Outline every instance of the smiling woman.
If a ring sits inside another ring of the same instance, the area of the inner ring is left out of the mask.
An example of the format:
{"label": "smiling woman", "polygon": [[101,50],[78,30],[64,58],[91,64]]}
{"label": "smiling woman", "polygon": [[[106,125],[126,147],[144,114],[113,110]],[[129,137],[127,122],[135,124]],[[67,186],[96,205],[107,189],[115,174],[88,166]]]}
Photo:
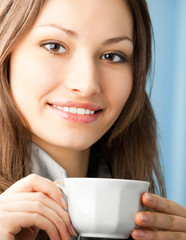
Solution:
{"label": "smiling woman", "polygon": [[[67,240],[76,235],[75,230],[66,211],[67,205],[59,189],[52,181],[66,176],[71,177],[103,177],[144,180],[150,182],[150,192],[165,195],[164,183],[158,156],[156,133],[156,123],[149,99],[146,93],[146,79],[151,63],[151,24],[145,0],[93,0],[50,0],[46,1],[22,0],[1,0],[0,12],[0,127],[1,131],[0,142],[0,187],[1,191],[0,200],[0,238],[7,239],[63,239]],[[184,240],[186,230],[182,227],[185,220],[185,209],[175,204],[153,194],[144,194],[141,201],[146,207],[153,208],[154,212],[137,213],[135,220],[139,228],[133,231],[130,238],[140,239],[173,239],[177,231]],[[168,221],[172,216],[180,225],[162,227],[162,220]],[[166,231],[157,231],[161,228]],[[145,225],[146,231],[142,230]]]}
{"label": "smiling woman", "polygon": [[[71,155],[71,159],[83,159],[81,155],[83,149],[83,154],[90,151],[90,146],[103,136],[113,124],[120,114],[132,90],[133,78],[132,68],[133,48],[133,21],[123,1],[117,4],[114,11],[118,13],[118,20],[114,22],[105,12],[97,14],[98,21],[95,21],[95,16],[97,9],[101,7],[99,2],[94,2],[90,13],[85,12],[80,19],[79,14],[82,9],[81,4],[74,2],[69,5],[66,1],[50,1],[45,4],[39,17],[30,31],[13,50],[10,61],[10,86],[15,102],[29,124],[32,134],[34,134],[34,142],[44,149],[47,143],[47,153],[56,159],[59,164],[64,166],[62,158],[64,151]],[[100,31],[99,25],[102,20],[104,29],[110,29],[110,31]],[[113,9],[112,1],[107,4],[107,11]],[[92,31],[85,31],[87,26],[91,27]],[[53,155],[53,150],[57,156],[57,151],[59,151],[57,159]],[[79,162],[79,166],[82,166],[81,160],[74,160]],[[67,17],[73,14],[73,18]],[[52,15],[50,10],[54,10]],[[73,140],[78,138],[78,142]],[[90,41],[95,37],[94,41]],[[63,17],[61,20],[61,13]]]}

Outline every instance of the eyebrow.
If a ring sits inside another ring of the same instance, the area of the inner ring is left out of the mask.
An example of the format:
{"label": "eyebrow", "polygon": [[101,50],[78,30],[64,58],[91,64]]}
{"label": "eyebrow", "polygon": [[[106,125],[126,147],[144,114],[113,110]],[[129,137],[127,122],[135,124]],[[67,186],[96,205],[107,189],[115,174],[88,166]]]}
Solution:
{"label": "eyebrow", "polygon": [[[78,33],[72,30],[64,28],[55,24],[45,24],[47,25],[42,25],[36,26],[36,28],[45,27],[50,27],[55,28],[61,31],[66,33],[66,34],[72,38],[73,38],[77,39],[78,37]],[[105,41],[103,43],[104,46],[109,45],[120,42],[126,40],[131,42],[133,46],[133,40],[127,36],[122,36],[120,37],[112,38],[108,39]]]}
{"label": "eyebrow", "polygon": [[120,36],[122,37],[111,38],[107,40],[102,44],[105,45],[109,45],[120,42],[126,40],[130,41],[132,44],[133,46],[133,42],[132,39],[126,36]]}
{"label": "eyebrow", "polygon": [[36,26],[36,28],[45,27],[50,27],[55,28],[63,32],[64,32],[69,36],[73,38],[78,38],[78,34],[77,33],[73,31],[62,27],[54,24],[48,24],[46,25],[42,25]]}

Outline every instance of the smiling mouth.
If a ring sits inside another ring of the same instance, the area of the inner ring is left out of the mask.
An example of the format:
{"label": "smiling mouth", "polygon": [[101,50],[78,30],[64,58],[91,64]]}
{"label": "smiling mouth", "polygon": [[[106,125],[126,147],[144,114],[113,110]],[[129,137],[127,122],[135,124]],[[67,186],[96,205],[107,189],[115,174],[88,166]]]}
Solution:
{"label": "smiling mouth", "polygon": [[52,102],[54,103],[47,103],[50,107],[52,109],[61,117],[66,120],[73,122],[77,122],[81,124],[87,124],[96,121],[99,117],[100,115],[103,111],[103,109],[96,105],[92,104],[84,104],[72,102],[64,103],[56,103]]}
{"label": "smiling mouth", "polygon": [[92,110],[93,109],[84,108],[76,107],[72,107],[64,106],[64,107],[53,104],[49,104],[51,107],[52,105],[52,107],[64,112],[69,113],[81,115],[92,115],[96,113],[101,111],[101,109],[100,109],[96,111]]}

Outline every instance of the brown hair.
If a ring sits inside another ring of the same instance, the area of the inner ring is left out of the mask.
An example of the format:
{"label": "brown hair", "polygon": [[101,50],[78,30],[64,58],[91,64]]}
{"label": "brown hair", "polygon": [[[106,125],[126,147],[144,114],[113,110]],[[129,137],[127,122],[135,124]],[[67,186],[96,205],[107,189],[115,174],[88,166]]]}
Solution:
{"label": "brown hair", "polygon": [[[133,15],[134,21],[134,34],[135,38],[134,59],[134,82],[132,92],[121,114],[118,119],[112,127],[95,145],[104,154],[109,165],[114,178],[122,178],[146,180],[151,182],[150,192],[155,192],[159,191],[161,195],[165,194],[164,183],[158,153],[156,130],[156,122],[149,99],[145,89],[147,76],[151,63],[151,23],[147,6],[145,0],[127,0],[128,5]],[[1,133],[0,138],[0,193],[8,188],[12,183],[29,174],[30,141],[31,142],[30,134],[23,116],[16,107],[12,98],[9,86],[8,78],[9,72],[9,61],[11,53],[16,45],[25,34],[30,30],[39,14],[43,4],[44,0],[21,0],[17,1],[13,0],[1,0],[0,11],[0,107],[0,129]]]}
{"label": "brown hair", "polygon": [[150,182],[150,192],[158,193],[163,196],[166,195],[164,179],[159,158],[159,148],[157,138],[157,125],[153,110],[148,96],[146,92],[146,85],[147,77],[150,72],[151,68],[152,55],[151,50],[152,38],[153,34],[151,21],[148,10],[147,4],[145,0],[127,0],[128,5],[132,13],[134,21],[134,73],[133,88],[128,100],[115,124],[96,145],[100,148],[109,164],[113,177],[118,178],[145,180]]}
{"label": "brown hair", "polygon": [[5,190],[16,181],[30,173],[29,164],[30,148],[29,139],[31,139],[29,131],[23,126],[27,125],[22,115],[16,107],[11,95],[8,78],[9,76],[9,62],[11,53],[15,46],[33,25],[38,15],[43,4],[43,0],[38,1],[30,0],[21,0],[17,1],[13,0],[1,0],[0,9],[0,80],[0,153],[0,192]]}

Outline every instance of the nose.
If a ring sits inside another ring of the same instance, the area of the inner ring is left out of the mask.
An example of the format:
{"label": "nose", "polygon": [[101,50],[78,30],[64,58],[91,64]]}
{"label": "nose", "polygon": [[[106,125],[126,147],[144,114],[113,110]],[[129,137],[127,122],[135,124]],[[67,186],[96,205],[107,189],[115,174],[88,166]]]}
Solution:
{"label": "nose", "polygon": [[81,52],[72,58],[68,66],[68,72],[66,76],[65,77],[65,84],[68,89],[75,94],[80,96],[87,97],[94,94],[98,94],[100,91],[99,71],[96,65],[95,59],[87,54],[88,53],[83,53]]}

